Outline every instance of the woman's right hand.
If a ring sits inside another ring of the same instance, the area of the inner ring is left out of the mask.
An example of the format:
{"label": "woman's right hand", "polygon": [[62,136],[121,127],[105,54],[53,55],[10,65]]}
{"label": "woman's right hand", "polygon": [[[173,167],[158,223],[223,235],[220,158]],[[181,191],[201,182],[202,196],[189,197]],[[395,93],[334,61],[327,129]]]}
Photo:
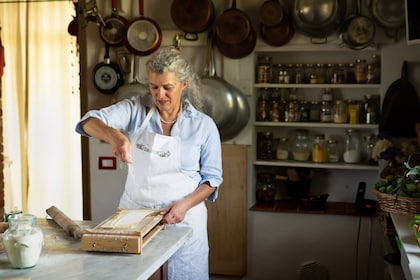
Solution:
{"label": "woman's right hand", "polygon": [[108,126],[102,121],[99,119],[91,117],[83,123],[83,128],[85,132],[91,136],[102,140],[112,145],[112,153],[121,161],[127,163],[132,163],[131,154],[131,147],[130,142],[127,136],[118,130]]}
{"label": "woman's right hand", "polygon": [[131,146],[127,136],[120,132],[119,135],[117,134],[112,141],[111,146],[112,144],[112,153],[122,162],[128,163],[132,163],[131,152]]}

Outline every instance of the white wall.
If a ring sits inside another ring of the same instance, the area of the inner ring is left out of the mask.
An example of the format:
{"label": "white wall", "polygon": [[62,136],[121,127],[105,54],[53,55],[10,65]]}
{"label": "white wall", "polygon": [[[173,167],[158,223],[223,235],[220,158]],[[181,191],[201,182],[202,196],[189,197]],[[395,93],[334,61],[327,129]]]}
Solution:
{"label": "white wall", "polygon": [[[362,218],[351,216],[287,214],[248,211],[248,274],[242,279],[297,279],[297,272],[301,264],[307,261],[317,261],[325,265],[331,273],[331,279],[355,279],[355,271],[359,270],[359,279],[383,279],[383,257],[381,249],[381,231],[376,218]],[[111,156],[109,145],[92,139],[90,143],[91,152],[90,156],[92,205],[93,220],[101,221],[115,211],[123,185],[125,172],[117,166],[117,170],[98,170],[98,156]],[[381,46],[383,58],[382,63],[383,77],[382,95],[389,84],[400,76],[402,59],[409,62],[410,77],[420,93],[420,81],[419,77],[420,65],[420,46],[407,46],[403,37],[397,44],[383,36],[383,31],[379,28],[376,40]],[[222,57],[216,50],[218,74],[243,91],[250,103],[252,112],[250,121],[245,129],[234,139],[228,142],[252,145],[253,140],[252,133],[253,128],[252,123],[254,112],[252,88],[253,81],[254,61],[253,55],[237,60]],[[371,187],[376,180],[378,175],[373,171],[323,170],[315,180],[322,182],[313,192],[329,192],[331,201],[354,201],[358,183],[363,180]],[[156,20],[165,32],[163,45],[171,44],[175,28],[171,20],[169,10],[171,0],[163,1],[145,1],[146,15]],[[93,23],[88,24],[88,64],[91,71],[97,63],[102,61],[104,48],[97,31],[97,26]],[[182,41],[181,46],[199,70],[204,66],[205,48],[203,41],[193,43]],[[90,83],[89,90],[89,108],[98,108],[111,104],[112,96],[101,94]],[[245,11],[252,19],[254,27],[258,27],[258,8],[262,1],[256,0],[244,0],[237,3],[237,7]],[[137,1],[122,0],[121,15],[131,18],[138,16]],[[297,46],[304,49],[313,47],[305,36],[296,34],[292,42],[283,48],[293,48]],[[253,166],[249,165],[248,206],[255,202],[253,183]],[[217,14],[230,7],[230,1],[214,0]],[[106,1],[98,1],[100,11],[105,15],[110,14],[110,8],[103,6]],[[259,38],[256,49],[268,47]],[[330,39],[330,44],[337,44],[339,39],[333,35]],[[358,268],[355,263],[357,248],[359,249]],[[250,146],[250,159],[254,157],[254,149]],[[368,191],[367,198],[374,198],[373,192]],[[140,64],[143,65],[147,57],[140,57]],[[141,69],[139,77],[143,81],[144,73]],[[357,243],[359,225],[361,237]]]}

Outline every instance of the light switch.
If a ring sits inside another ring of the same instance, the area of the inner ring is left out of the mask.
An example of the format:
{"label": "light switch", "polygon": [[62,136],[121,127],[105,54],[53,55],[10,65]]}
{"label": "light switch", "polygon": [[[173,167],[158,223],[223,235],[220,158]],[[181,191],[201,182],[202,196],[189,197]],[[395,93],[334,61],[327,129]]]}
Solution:
{"label": "light switch", "polygon": [[117,161],[116,157],[110,157],[100,156],[98,160],[98,168],[101,169],[110,169],[115,170],[116,168],[116,163]]}

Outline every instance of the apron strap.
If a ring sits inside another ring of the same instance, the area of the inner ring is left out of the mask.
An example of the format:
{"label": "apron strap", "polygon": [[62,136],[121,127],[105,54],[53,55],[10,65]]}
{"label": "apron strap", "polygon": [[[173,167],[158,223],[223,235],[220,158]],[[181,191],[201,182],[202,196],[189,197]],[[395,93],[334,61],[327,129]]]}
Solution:
{"label": "apron strap", "polygon": [[154,105],[149,111],[146,116],[146,117],[141,126],[140,129],[145,129],[145,128],[149,122],[156,109],[156,108]]}

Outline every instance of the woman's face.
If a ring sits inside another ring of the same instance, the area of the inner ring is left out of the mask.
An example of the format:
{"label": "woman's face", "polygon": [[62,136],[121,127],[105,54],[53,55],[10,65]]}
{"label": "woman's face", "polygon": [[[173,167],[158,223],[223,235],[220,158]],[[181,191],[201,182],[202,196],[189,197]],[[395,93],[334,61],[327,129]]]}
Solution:
{"label": "woman's face", "polygon": [[153,98],[155,104],[160,112],[166,111],[167,113],[178,112],[180,108],[181,102],[181,97],[183,89],[187,86],[186,82],[182,83],[178,80],[174,72],[167,72],[160,74],[150,71],[148,72],[149,89]]}

